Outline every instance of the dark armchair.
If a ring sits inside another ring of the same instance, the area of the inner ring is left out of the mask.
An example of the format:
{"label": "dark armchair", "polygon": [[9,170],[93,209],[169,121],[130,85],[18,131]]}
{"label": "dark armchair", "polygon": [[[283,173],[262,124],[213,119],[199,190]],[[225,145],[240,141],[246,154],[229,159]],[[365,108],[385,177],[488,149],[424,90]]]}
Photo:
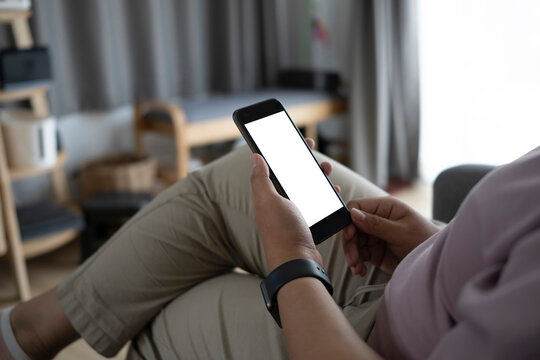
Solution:
{"label": "dark armchair", "polygon": [[447,223],[455,216],[459,207],[471,189],[489,172],[494,169],[494,166],[482,165],[460,165],[443,171],[436,179],[433,186],[433,219]]}

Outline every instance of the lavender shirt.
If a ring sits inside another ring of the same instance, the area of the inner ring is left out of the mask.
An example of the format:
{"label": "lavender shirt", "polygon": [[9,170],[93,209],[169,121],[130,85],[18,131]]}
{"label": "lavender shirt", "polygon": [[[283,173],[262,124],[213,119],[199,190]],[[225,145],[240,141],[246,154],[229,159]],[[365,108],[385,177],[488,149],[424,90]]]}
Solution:
{"label": "lavender shirt", "polygon": [[540,147],[512,163],[494,170],[473,189],[462,205],[453,221],[409,254],[399,265],[385,291],[383,302],[377,314],[376,322],[369,344],[385,358],[415,359],[540,359]]}

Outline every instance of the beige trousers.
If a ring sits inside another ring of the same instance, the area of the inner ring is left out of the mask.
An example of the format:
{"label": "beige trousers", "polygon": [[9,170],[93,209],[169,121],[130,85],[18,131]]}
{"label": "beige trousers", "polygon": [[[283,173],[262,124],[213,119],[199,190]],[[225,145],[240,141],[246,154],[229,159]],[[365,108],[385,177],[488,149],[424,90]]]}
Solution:
{"label": "beige trousers", "polygon": [[[164,191],[126,224],[93,256],[60,284],[58,295],[63,308],[75,328],[96,351],[106,356],[114,355],[128,340],[133,339],[128,359],[279,359],[287,357],[282,332],[265,309],[259,286],[260,278],[268,274],[262,245],[258,238],[251,200],[249,148],[243,147],[190,175]],[[371,268],[366,277],[352,276],[346,264],[340,242],[339,233],[318,246],[335,289],[333,297],[360,336],[366,339],[373,325],[379,298],[388,276]],[[343,200],[370,196],[382,196],[384,192],[343,166],[332,161],[320,154],[315,154],[320,161],[330,161],[333,166],[332,181],[341,186]],[[234,273],[235,266],[243,269],[250,274]]]}

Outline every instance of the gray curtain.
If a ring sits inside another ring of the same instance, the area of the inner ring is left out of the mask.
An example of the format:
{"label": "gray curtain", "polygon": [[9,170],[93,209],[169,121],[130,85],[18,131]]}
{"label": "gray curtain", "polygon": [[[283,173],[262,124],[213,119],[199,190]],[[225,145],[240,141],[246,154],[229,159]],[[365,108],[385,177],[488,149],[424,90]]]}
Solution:
{"label": "gray curtain", "polygon": [[[416,0],[40,0],[33,2],[34,14],[32,21],[37,43],[49,45],[55,78],[50,100],[55,114],[60,115],[74,111],[109,109],[141,98],[198,97],[212,93],[248,90],[272,84],[279,69],[297,66],[341,72],[349,93],[350,109],[351,167],[380,186],[385,186],[390,178],[415,179],[418,167],[419,103],[417,45]],[[325,21],[330,33],[330,43],[324,46],[312,38],[310,31],[312,15]],[[0,31],[0,46],[5,46],[10,37]]]}
{"label": "gray curtain", "polygon": [[54,78],[54,84],[51,94],[52,108],[56,115],[82,110],[100,110],[131,103],[140,98],[167,98],[175,96],[191,97],[204,96],[210,93],[249,90],[266,84],[266,77],[276,78],[265,66],[265,49],[267,39],[263,38],[262,2],[250,0],[77,0],[40,0],[33,2],[34,12],[32,19],[36,43],[48,45],[52,59]]}
{"label": "gray curtain", "polygon": [[[387,185],[390,178],[405,180],[416,179],[418,172],[419,125],[419,81],[417,31],[417,0],[274,0],[269,2],[276,4],[277,13],[275,17],[277,44],[280,56],[276,59],[282,67],[297,66],[307,66],[313,69],[337,71],[342,75],[349,97],[349,115],[348,119],[351,167],[356,171],[382,187]],[[330,31],[330,41],[327,47],[313,40],[305,44],[306,12],[324,21]]]}
{"label": "gray curtain", "polygon": [[390,177],[395,177],[406,180],[416,178],[418,170],[419,130],[419,79],[417,33],[417,9],[415,0],[364,0],[353,2],[351,13],[353,17],[352,36],[352,47],[350,71],[350,108],[351,164],[354,169],[380,186],[386,186]]}

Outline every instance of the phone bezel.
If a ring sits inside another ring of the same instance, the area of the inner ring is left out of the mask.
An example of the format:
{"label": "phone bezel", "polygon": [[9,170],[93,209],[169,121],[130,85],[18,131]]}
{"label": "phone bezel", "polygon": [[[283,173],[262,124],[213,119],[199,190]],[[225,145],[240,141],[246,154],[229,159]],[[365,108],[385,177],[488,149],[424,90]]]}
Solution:
{"label": "phone bezel", "polygon": [[[315,244],[319,244],[348,225],[351,221],[350,214],[346,206],[341,197],[313,154],[299,129],[294,123],[284,107],[277,99],[269,99],[243,108],[237,109],[233,114],[233,120],[252,151],[259,154],[264,158],[264,156],[261,152],[249,133],[245,125],[252,122],[279,112],[284,112],[310,153],[313,159],[327,180],[332,189],[342,204],[342,207],[318,222],[309,227]],[[289,198],[278,180],[269,165],[271,179],[278,192],[283,196]]]}

